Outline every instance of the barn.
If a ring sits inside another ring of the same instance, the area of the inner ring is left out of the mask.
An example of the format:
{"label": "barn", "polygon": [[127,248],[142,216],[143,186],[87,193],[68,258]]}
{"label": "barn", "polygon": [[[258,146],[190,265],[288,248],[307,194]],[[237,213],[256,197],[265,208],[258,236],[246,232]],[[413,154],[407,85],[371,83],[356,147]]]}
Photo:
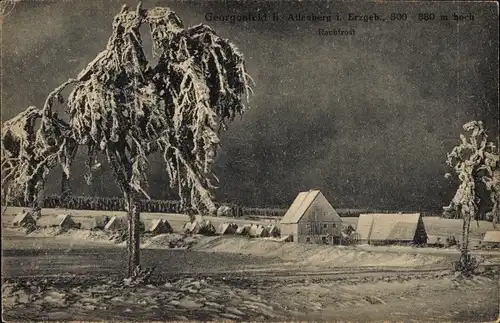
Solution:
{"label": "barn", "polygon": [[292,241],[302,243],[315,243],[338,244],[341,238],[342,220],[336,211],[319,190],[312,190],[304,192],[300,192],[291,205],[280,222],[281,226],[281,238],[291,236]]}
{"label": "barn", "polygon": [[405,214],[361,214],[358,219],[357,232],[361,243],[378,244],[425,244],[428,238],[422,218],[421,213]]}

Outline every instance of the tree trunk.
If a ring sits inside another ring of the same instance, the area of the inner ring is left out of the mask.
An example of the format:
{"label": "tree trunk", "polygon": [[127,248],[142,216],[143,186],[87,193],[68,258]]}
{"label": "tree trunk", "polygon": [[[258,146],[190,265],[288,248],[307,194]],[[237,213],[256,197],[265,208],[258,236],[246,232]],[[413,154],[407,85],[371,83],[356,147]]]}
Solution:
{"label": "tree trunk", "polygon": [[125,195],[126,206],[128,225],[127,247],[128,249],[128,277],[132,277],[134,273],[135,268],[140,264],[140,256],[139,252],[140,248],[140,211],[138,201],[135,192],[126,192]]}
{"label": "tree trunk", "polygon": [[32,216],[36,219],[40,218],[43,200],[43,190],[44,186],[42,182],[35,184],[31,184],[29,188],[29,199],[27,205],[30,209],[30,212]]}
{"label": "tree trunk", "polygon": [[463,221],[462,237],[461,250],[461,256],[462,260],[466,261],[468,256],[469,233],[470,232],[471,216],[468,214],[464,216]]}
{"label": "tree trunk", "polygon": [[70,180],[66,173],[63,170],[62,174],[61,183],[61,191],[60,206],[64,208],[68,208],[68,201],[72,193],[71,192]]}
{"label": "tree trunk", "polygon": [[134,270],[140,263],[139,246],[140,248],[140,209],[139,200],[135,191],[130,189],[129,183],[132,176],[132,166],[125,154],[125,150],[123,146],[125,141],[123,140],[119,142],[121,146],[117,151],[107,151],[106,153],[110,164],[112,168],[118,184],[124,195],[124,204],[127,215],[128,228],[127,239],[128,261],[128,277],[130,278],[134,276]]}
{"label": "tree trunk", "polygon": [[70,142],[66,147],[66,153],[70,156],[66,158],[65,163],[66,165],[62,167],[61,188],[60,207],[69,208],[69,201],[71,197],[72,193],[70,182],[70,175],[65,172],[64,169],[68,170],[69,174],[74,159],[76,155],[78,149],[78,145],[74,142]]}

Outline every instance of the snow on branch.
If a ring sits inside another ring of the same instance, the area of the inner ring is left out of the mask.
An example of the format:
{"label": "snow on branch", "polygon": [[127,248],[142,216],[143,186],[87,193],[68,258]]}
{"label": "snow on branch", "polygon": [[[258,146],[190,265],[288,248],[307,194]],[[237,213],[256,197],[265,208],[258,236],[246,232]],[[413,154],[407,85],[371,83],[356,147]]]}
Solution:
{"label": "snow on branch", "polygon": [[[460,134],[460,144],[453,148],[452,152],[448,154],[447,165],[453,169],[460,182],[458,189],[452,201],[449,206],[445,207],[446,212],[454,211],[460,213],[459,217],[469,217],[472,219],[477,218],[479,193],[477,191],[477,186],[483,183],[489,196],[488,196],[492,206],[492,218],[494,223],[500,223],[499,203],[500,199],[500,180],[499,157],[498,149],[493,142],[488,141],[488,137],[481,121],[472,121],[465,124],[462,128],[467,132],[467,136]],[[447,173],[448,177],[452,176]]]}
{"label": "snow on branch", "polygon": [[12,198],[23,197],[25,201],[30,202],[34,201],[38,192],[43,186],[50,170],[59,164],[68,175],[69,173],[68,160],[66,156],[75,151],[76,145],[67,134],[69,126],[50,111],[38,109],[32,106],[4,123],[2,127],[1,137],[2,197],[6,202]]}
{"label": "snow on branch", "polygon": [[[50,93],[41,111],[34,109],[18,117],[25,121],[12,121],[11,127],[23,127],[22,122],[31,124],[31,120],[36,117],[42,117],[42,124],[36,135],[36,139],[31,138],[34,129],[18,134],[16,138],[18,144],[11,144],[5,151],[6,156],[15,155],[18,163],[23,158],[29,161],[16,168],[15,172],[34,173],[24,169],[30,167],[44,174],[49,169],[46,165],[53,163],[55,156],[69,164],[74,155],[74,145],[87,145],[89,158],[100,152],[106,155],[122,190],[130,190],[146,195],[148,156],[156,152],[161,153],[173,187],[177,187],[184,208],[194,208],[201,212],[216,212],[212,194],[211,169],[220,144],[219,134],[236,115],[242,115],[248,106],[251,79],[246,71],[243,56],[233,44],[217,35],[209,26],[199,25],[185,30],[179,17],[168,8],[143,9],[140,3],[134,11],[125,6],[114,19],[112,26],[112,34],[105,49],[74,78],[67,81]],[[154,53],[159,62],[154,66],[148,61],[143,49],[140,28],[144,24],[148,24]],[[65,124],[52,113],[52,106],[55,101],[66,104],[70,124]],[[71,91],[66,101],[63,97],[62,91],[71,85]],[[2,163],[4,163],[4,149],[2,148]]]}

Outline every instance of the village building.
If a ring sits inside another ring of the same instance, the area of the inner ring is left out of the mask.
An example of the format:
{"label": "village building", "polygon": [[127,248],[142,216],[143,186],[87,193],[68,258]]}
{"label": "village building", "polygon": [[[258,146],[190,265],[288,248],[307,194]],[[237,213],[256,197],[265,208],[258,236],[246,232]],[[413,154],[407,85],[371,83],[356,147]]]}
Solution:
{"label": "village building", "polygon": [[253,224],[250,229],[249,233],[250,237],[258,238],[269,237],[269,233],[267,229],[261,225],[259,225]]}
{"label": "village building", "polygon": [[29,212],[23,211],[17,214],[12,222],[13,226],[19,226],[24,227],[22,226],[32,225],[36,224],[36,222]]}
{"label": "village building", "polygon": [[316,243],[339,244],[341,240],[342,220],[336,211],[319,190],[309,190],[311,191],[302,192],[298,194],[291,206],[287,211],[281,221],[281,237],[284,238],[291,236],[290,241],[302,243]]}
{"label": "village building", "polygon": [[183,227],[183,232],[187,234],[190,234],[196,231],[197,231],[199,226],[198,221],[192,221],[194,222],[189,221],[185,223]]}
{"label": "village building", "polygon": [[484,236],[482,241],[482,245],[489,247],[491,247],[500,248],[500,231],[487,231]]}
{"label": "village building", "polygon": [[197,234],[200,232],[203,222],[201,222],[197,220],[196,220],[192,222],[187,222],[184,227],[184,232],[188,234]]}
{"label": "village building", "polygon": [[127,230],[128,226],[127,220],[123,217],[113,216],[106,224],[104,228],[105,231],[120,231]]}
{"label": "village building", "polygon": [[172,227],[168,221],[163,219],[157,219],[152,222],[150,227],[148,231],[153,234],[159,234],[170,233],[174,232]]}
{"label": "village building", "polygon": [[68,229],[77,228],[78,226],[73,220],[70,214],[60,214],[55,217],[49,217],[47,223],[46,221],[46,226],[49,227],[59,227],[64,229]]}
{"label": "village building", "polygon": [[187,234],[197,234],[208,235],[212,235],[216,233],[216,229],[213,225],[209,220],[196,220],[192,222],[187,222],[184,226],[183,231]]}
{"label": "village building", "polygon": [[268,226],[267,229],[268,232],[270,237],[280,237],[280,230],[277,225],[273,224],[272,224]]}
{"label": "village building", "polygon": [[244,236],[248,236],[250,233],[251,225],[246,224],[242,226],[237,227],[236,234]]}
{"label": "village building", "polygon": [[232,223],[227,223],[221,223],[217,228],[216,234],[220,235],[235,234],[238,227],[236,224]]}
{"label": "village building", "polygon": [[109,222],[109,217],[104,215],[100,215],[102,216],[96,216],[92,217],[92,220],[90,225],[90,229],[93,230],[98,229],[103,230],[108,222]]}
{"label": "village building", "polygon": [[422,217],[420,213],[406,214],[361,214],[358,220],[357,231],[360,243],[377,244],[414,244],[419,245],[426,244],[428,239]]}

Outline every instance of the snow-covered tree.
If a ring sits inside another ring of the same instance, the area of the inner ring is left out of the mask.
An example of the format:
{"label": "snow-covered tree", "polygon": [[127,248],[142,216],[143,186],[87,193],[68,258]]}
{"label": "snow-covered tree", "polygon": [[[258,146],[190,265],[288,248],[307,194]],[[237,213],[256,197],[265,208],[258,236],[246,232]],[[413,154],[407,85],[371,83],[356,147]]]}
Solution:
{"label": "snow-covered tree", "polygon": [[[226,124],[245,111],[251,90],[242,55],[232,43],[220,37],[209,27],[201,24],[185,30],[179,17],[168,8],[158,7],[144,10],[140,3],[134,11],[123,5],[121,12],[114,18],[112,34],[105,49],[75,78],[70,79],[50,94],[42,111],[36,112],[48,117],[42,119],[42,125],[47,124],[44,131],[52,135],[57,130],[52,111],[56,99],[61,103],[65,103],[69,121],[56,143],[44,143],[45,154],[62,159],[69,166],[75,155],[71,142],[87,147],[89,173],[97,154],[103,154],[111,168],[125,199],[129,222],[129,260],[128,275],[132,276],[139,263],[139,195],[147,196],[148,155],[161,154],[172,187],[177,187],[183,211],[195,210],[203,214],[216,212],[212,191],[214,177],[211,170],[220,143],[219,132],[226,129]],[[140,27],[144,24],[148,25],[152,46],[152,52],[157,63],[149,62],[142,46]],[[33,169],[40,165],[42,157],[33,155],[31,145],[21,148],[23,157],[29,159]],[[62,91],[72,87],[68,98],[64,99]],[[24,179],[14,185],[19,188],[27,184]],[[65,168],[65,173],[69,178],[69,167]],[[62,147],[56,153],[52,147]]]}
{"label": "snow-covered tree", "polygon": [[[76,152],[77,144],[68,134],[69,125],[45,108],[41,110],[32,106],[3,124],[1,134],[1,174],[2,204],[6,205],[13,198],[23,198],[26,203],[31,206],[31,211],[35,216],[39,216],[42,202],[40,196],[43,191],[44,185],[50,170],[60,164],[64,171],[69,174],[68,166],[70,161],[66,156],[72,156]],[[44,105],[48,107],[51,103],[49,99]]]}
{"label": "snow-covered tree", "polygon": [[[463,220],[461,251],[461,257],[460,262],[464,265],[468,263],[469,257],[468,252],[469,236],[471,220],[477,219],[480,200],[478,190],[481,185],[484,185],[484,189],[489,193],[489,198],[492,205],[492,212],[494,213],[493,224],[499,222],[499,212],[498,212],[500,192],[498,183],[499,161],[498,149],[494,142],[488,141],[488,137],[481,121],[472,121],[465,124],[463,128],[467,133],[467,137],[461,133],[460,138],[460,144],[453,148],[452,152],[448,154],[447,165],[453,169],[458,178],[460,183],[456,194],[449,206],[445,208],[447,212],[456,212],[457,216]],[[451,177],[451,174],[447,174],[446,177]]]}

